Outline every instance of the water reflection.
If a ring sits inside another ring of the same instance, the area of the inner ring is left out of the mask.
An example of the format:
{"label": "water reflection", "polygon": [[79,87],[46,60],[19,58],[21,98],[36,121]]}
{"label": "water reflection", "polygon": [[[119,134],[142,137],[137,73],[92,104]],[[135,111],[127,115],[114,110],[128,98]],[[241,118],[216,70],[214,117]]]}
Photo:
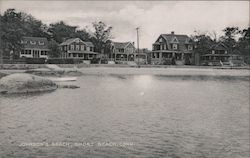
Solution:
{"label": "water reflection", "polygon": [[133,77],[132,81],[134,85],[145,90],[145,89],[149,89],[152,85],[153,81],[153,76],[151,75],[137,75],[133,76]]}

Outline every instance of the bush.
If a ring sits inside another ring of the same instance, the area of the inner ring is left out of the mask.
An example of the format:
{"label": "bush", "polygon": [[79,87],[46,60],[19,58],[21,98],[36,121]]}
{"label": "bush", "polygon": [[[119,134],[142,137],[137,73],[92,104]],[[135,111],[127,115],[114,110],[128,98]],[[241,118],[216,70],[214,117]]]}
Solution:
{"label": "bush", "polygon": [[98,58],[94,58],[92,59],[91,59],[90,63],[93,64],[99,64],[100,59]]}
{"label": "bush", "polygon": [[26,64],[45,64],[45,60],[47,59],[43,58],[26,58]]}
{"label": "bush", "polygon": [[49,64],[77,64],[82,63],[82,60],[80,59],[67,59],[55,58],[53,59],[48,59],[47,62]]}

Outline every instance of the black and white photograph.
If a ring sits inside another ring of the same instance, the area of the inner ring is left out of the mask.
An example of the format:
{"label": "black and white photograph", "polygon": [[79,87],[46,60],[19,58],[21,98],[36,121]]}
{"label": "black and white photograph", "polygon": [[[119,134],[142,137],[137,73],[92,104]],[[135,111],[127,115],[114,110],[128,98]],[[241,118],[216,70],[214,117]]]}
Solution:
{"label": "black and white photograph", "polygon": [[157,1],[149,0],[46,0],[0,0],[0,158],[250,158],[250,0],[239,1],[173,0],[161,0]]}

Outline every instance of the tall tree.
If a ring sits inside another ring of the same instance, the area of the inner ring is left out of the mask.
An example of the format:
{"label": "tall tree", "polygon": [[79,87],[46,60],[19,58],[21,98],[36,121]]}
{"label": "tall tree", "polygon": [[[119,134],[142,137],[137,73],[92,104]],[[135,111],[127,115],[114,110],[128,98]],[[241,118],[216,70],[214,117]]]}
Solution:
{"label": "tall tree", "polygon": [[93,25],[94,30],[95,28],[94,37],[92,38],[92,42],[94,43],[96,51],[95,49],[95,51],[102,53],[109,53],[104,51],[106,46],[111,42],[107,42],[110,41],[112,39],[111,32],[112,28],[111,26],[107,26],[104,22],[100,21],[98,22],[94,22]]}
{"label": "tall tree", "polygon": [[24,32],[25,36],[41,37],[45,37],[49,39],[50,37],[48,33],[47,34],[47,29],[48,29],[46,25],[42,23],[42,21],[36,19],[31,15],[27,14],[23,12],[21,12],[22,24],[22,28]]}
{"label": "tall tree", "polygon": [[230,50],[231,51],[232,51],[236,48],[236,44],[237,42],[235,38],[236,38],[236,34],[237,36],[240,32],[238,27],[226,27],[223,31],[224,33],[224,37],[223,35],[220,39],[222,43],[223,42]]}
{"label": "tall tree", "polygon": [[50,24],[48,31],[49,32],[51,33],[52,37],[56,42],[61,43],[63,42],[65,38],[71,38],[75,37],[76,32],[76,28],[78,27],[74,26],[71,26],[66,24],[62,21],[60,21],[60,22],[52,24]]}
{"label": "tall tree", "polygon": [[59,58],[60,56],[60,51],[58,45],[58,43],[54,40],[53,39],[50,41],[49,42],[48,48],[49,46],[50,51],[48,55],[50,58]]}
{"label": "tall tree", "polygon": [[195,50],[194,48],[195,53],[197,53],[201,55],[208,53],[211,46],[211,45],[215,43],[215,41],[211,39],[211,37],[205,34],[197,33],[196,31],[196,34],[191,37],[194,42],[195,46]]}
{"label": "tall tree", "polygon": [[21,13],[16,11],[15,9],[8,9],[8,10],[4,12],[3,17],[2,15],[0,20],[1,26],[1,31],[0,29],[1,40],[1,49],[3,53],[3,56],[9,57],[13,55],[14,57],[17,56],[20,51],[22,47],[21,43],[21,39],[25,34],[22,29],[22,20]]}
{"label": "tall tree", "polygon": [[246,28],[248,29],[244,29],[240,31],[241,36],[238,41],[237,46],[237,47],[240,51],[242,54],[243,55],[249,55],[250,49],[250,27]]}

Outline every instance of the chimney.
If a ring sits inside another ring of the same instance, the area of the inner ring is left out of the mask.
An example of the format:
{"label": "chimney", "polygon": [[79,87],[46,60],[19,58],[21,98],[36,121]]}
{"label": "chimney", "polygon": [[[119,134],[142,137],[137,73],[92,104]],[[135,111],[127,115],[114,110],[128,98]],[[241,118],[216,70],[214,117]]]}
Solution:
{"label": "chimney", "polygon": [[133,46],[135,43],[136,42],[132,42]]}
{"label": "chimney", "polygon": [[171,34],[174,35],[174,31],[172,31]]}

